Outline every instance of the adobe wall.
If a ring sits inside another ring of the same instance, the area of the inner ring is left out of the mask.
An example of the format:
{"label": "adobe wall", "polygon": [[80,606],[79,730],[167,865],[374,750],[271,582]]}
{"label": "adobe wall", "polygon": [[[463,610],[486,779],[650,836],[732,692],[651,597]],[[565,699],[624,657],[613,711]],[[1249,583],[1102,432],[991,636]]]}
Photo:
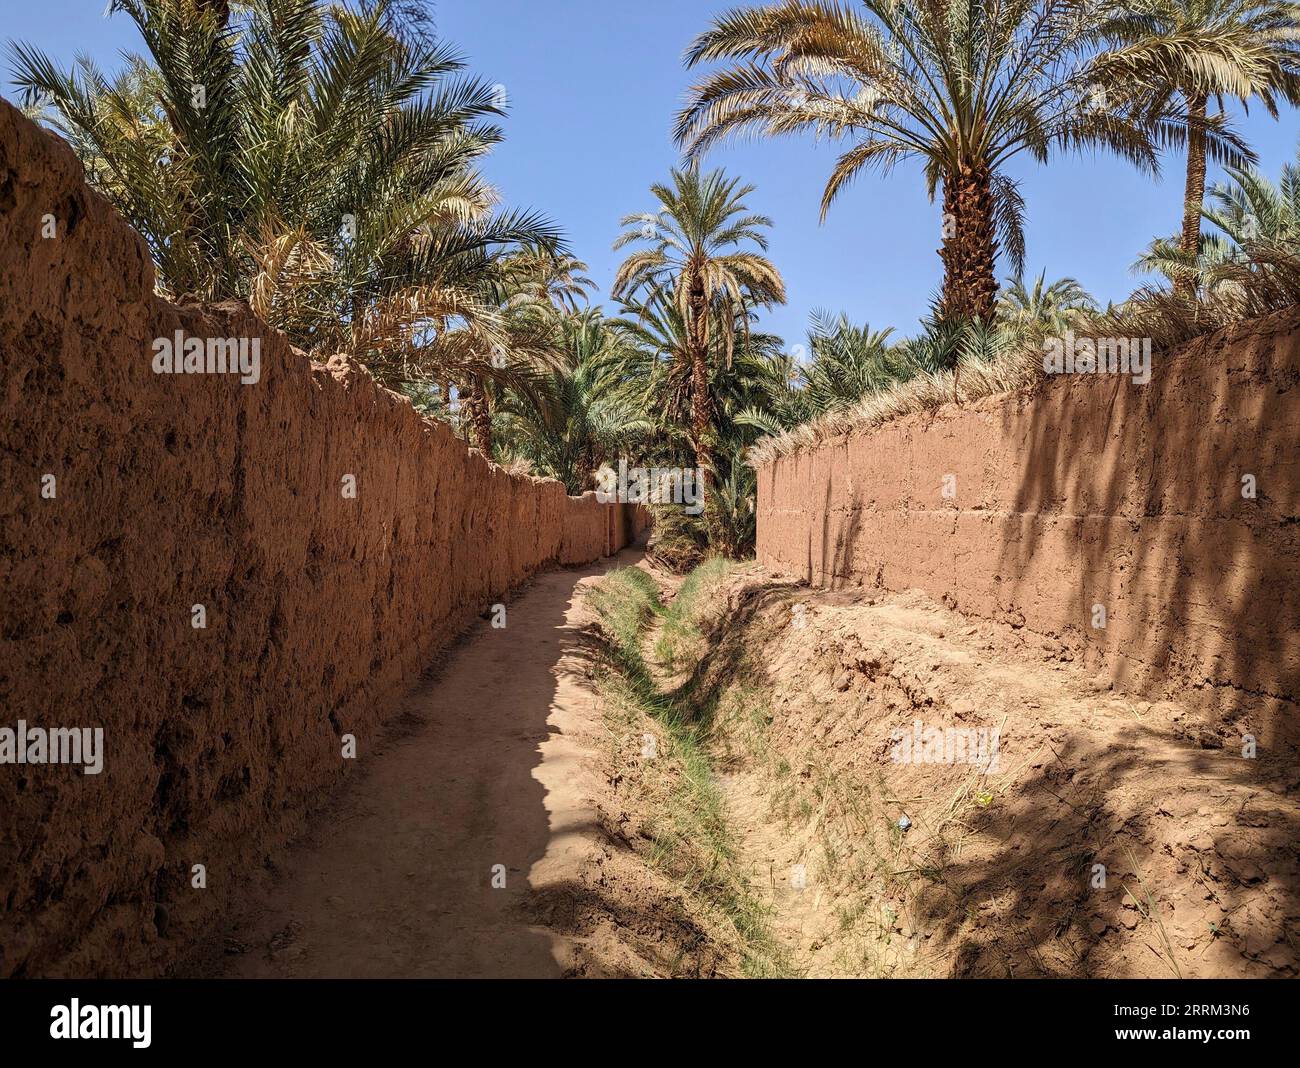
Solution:
{"label": "adobe wall", "polygon": [[[561,483],[507,475],[343,358],[316,366],[238,304],[177,307],[155,296],[152,266],[143,241],[86,183],[72,151],[0,101],[0,680],[0,725],[103,727],[106,763],[98,776],[70,766],[0,764],[0,976],[146,974],[163,971],[247,883],[264,872],[279,845],[358,762],[342,759],[341,735],[353,734],[361,754],[436,653],[493,603],[542,567],[586,563],[617,550],[644,527],[644,510],[567,496]],[[179,329],[187,336],[261,338],[261,379],[247,386],[228,374],[154,374],[152,342]],[[190,886],[194,864],[206,866],[207,890]],[[41,237],[46,212],[57,219],[57,237]],[[194,605],[204,606],[206,627],[194,628]]]}
{"label": "adobe wall", "polygon": [[[824,586],[917,587],[969,615],[1005,621],[1094,666],[1117,686],[1154,697],[1190,692],[1224,714],[1252,704],[1294,716],[1300,683],[1300,313],[1292,309],[1154,356],[1152,381],[1144,386],[1118,375],[1058,375],[1034,389],[915,415],[766,464],[759,470],[758,557],[770,567]],[[1256,498],[1243,497],[1243,477],[1254,475]],[[1095,604],[1105,607],[1105,629],[1092,626]],[[947,475],[955,476],[955,497],[942,494]]]}

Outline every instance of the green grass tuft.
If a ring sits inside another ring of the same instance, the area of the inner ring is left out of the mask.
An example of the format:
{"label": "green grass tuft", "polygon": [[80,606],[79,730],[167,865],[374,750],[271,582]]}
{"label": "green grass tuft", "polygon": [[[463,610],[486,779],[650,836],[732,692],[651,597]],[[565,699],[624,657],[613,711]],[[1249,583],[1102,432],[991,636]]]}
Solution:
{"label": "green grass tuft", "polygon": [[647,624],[658,615],[677,644],[672,655],[675,666],[689,669],[687,646],[698,651],[699,643],[685,639],[698,635],[698,616],[708,605],[707,592],[729,571],[727,560],[706,561],[690,575],[672,603],[665,609],[653,579],[641,569],[629,568],[610,573],[593,591],[588,600],[598,614],[607,642],[609,708],[630,708],[633,716],[650,718],[659,726],[662,743],[657,758],[641,766],[640,774],[656,776],[667,788],[668,801],[653,827],[652,861],[730,930],[741,950],[743,974],[752,977],[774,977],[792,973],[785,951],[773,941],[769,928],[770,909],[756,896],[743,873],[709,750],[709,717],[701,716],[683,691],[662,691],[642,652]]}

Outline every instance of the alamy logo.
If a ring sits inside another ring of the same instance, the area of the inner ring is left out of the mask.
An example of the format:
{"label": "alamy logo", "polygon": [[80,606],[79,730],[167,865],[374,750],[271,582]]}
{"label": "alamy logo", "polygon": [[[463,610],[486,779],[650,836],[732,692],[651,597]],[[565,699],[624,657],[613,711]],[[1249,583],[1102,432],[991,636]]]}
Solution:
{"label": "alamy logo", "polygon": [[16,728],[0,727],[0,764],[83,764],[83,774],[98,775],[103,769],[103,728],[54,728],[28,727],[25,721],[20,719]]}
{"label": "alamy logo", "polygon": [[1151,338],[1109,338],[1077,337],[1068,329],[1063,336],[1044,338],[1043,371],[1048,374],[1118,373],[1131,375],[1133,384],[1148,384],[1151,376]]}
{"label": "alamy logo", "polygon": [[256,384],[260,378],[260,338],[220,338],[184,337],[184,331],[177,329],[172,337],[157,337],[152,344],[153,357],[152,367],[155,374],[238,374],[242,384]]}
{"label": "alamy logo", "polygon": [[617,472],[605,465],[595,473],[597,482],[596,497],[602,503],[668,503],[681,504],[686,514],[697,515],[703,510],[703,470],[698,468],[628,468],[626,460],[620,459]]}
{"label": "alamy logo", "polygon": [[81,1005],[80,1000],[74,997],[68,1005],[54,1005],[51,1010],[50,1036],[55,1039],[131,1039],[134,1048],[148,1048],[151,1043],[151,1006],[103,1005]]}
{"label": "alamy logo", "polygon": [[914,721],[911,732],[896,728],[892,733],[891,759],[896,763],[911,764],[970,764],[989,772],[998,772],[999,766],[1000,728],[942,728],[924,725],[920,719]]}

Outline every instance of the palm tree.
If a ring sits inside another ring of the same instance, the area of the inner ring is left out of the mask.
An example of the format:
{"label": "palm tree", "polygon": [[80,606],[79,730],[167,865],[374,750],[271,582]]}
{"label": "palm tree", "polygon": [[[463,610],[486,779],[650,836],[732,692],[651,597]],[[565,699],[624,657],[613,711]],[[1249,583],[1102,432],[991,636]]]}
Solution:
{"label": "palm tree", "polygon": [[659,211],[626,215],[621,224],[630,228],[615,241],[615,250],[640,241],[645,246],[631,253],[616,273],[612,292],[617,299],[640,297],[643,307],[655,297],[670,301],[684,329],[686,345],[680,356],[690,369],[692,439],[698,465],[703,469],[706,488],[711,483],[716,433],[710,358],[719,349],[710,342],[720,337],[725,358],[730,360],[734,347],[733,326],[738,319],[748,324],[749,309],[785,302],[784,283],[775,266],[762,254],[768,248],[764,230],[772,225],[770,218],[750,212],[744,201],[755,189],[717,170],[704,174],[692,167],[671,172],[671,185],[657,183],[650,188],[659,203]]}
{"label": "palm tree", "polygon": [[756,356],[751,362],[746,375],[752,390],[752,400],[737,411],[734,420],[737,426],[753,428],[761,435],[777,435],[814,418],[818,413],[808,394],[806,368],[789,352],[777,351]]}
{"label": "palm tree", "polygon": [[1230,244],[1224,258],[1245,256],[1252,245],[1268,242],[1300,255],[1300,156],[1296,163],[1284,163],[1278,184],[1253,170],[1229,168],[1227,183],[1217,183],[1209,189],[1207,198],[1212,204],[1203,211],[1203,216],[1220,230]]}
{"label": "palm tree", "polygon": [[1015,327],[1039,326],[1058,333],[1069,327],[1080,315],[1098,310],[1096,300],[1072,277],[1063,277],[1050,284],[1045,284],[1045,268],[1035,281],[1032,289],[1027,288],[1022,277],[1009,278],[998,300],[998,315],[1000,320]]}
{"label": "palm tree", "polygon": [[493,412],[502,397],[512,392],[524,396],[533,396],[544,375],[559,362],[554,320],[545,313],[531,307],[510,306],[508,298],[500,309],[500,338],[487,353],[482,352],[477,331],[462,327],[450,332],[446,340],[460,338],[472,354],[456,367],[454,377],[460,420],[467,441],[489,458],[494,457],[495,445]]}
{"label": "palm tree", "polygon": [[[654,423],[652,447],[657,459],[682,466],[694,461],[694,437],[691,420],[692,368],[691,348],[692,340],[687,320],[672,292],[653,292],[643,302],[629,296],[624,303],[625,317],[618,322],[629,343],[622,362],[621,377],[624,387],[632,393],[639,408],[652,416]],[[710,343],[715,347],[721,346],[715,331]]]}
{"label": "palm tree", "polygon": [[1133,266],[1136,271],[1161,273],[1176,285],[1188,279],[1203,299],[1214,297],[1236,303],[1252,289],[1266,307],[1274,303],[1273,293],[1282,279],[1295,275],[1300,262],[1300,160],[1284,165],[1277,185],[1251,168],[1227,168],[1228,181],[1210,186],[1201,215],[1219,231],[1200,234],[1197,254],[1188,257],[1176,238],[1156,239]]}
{"label": "palm tree", "polygon": [[809,358],[800,364],[784,354],[771,354],[764,360],[752,361],[746,376],[759,388],[759,400],[738,415],[737,422],[760,429],[764,434],[774,435],[834,410],[847,408],[867,394],[880,391],[913,373],[902,349],[889,341],[894,329],[874,330],[868,325],[856,326],[844,312],[836,316],[817,308],[811,314],[807,338]]}
{"label": "palm tree", "polygon": [[[1237,169],[1254,162],[1254,155],[1231,134],[1224,119],[1224,98],[1235,98],[1245,106],[1257,97],[1275,120],[1278,116],[1278,100],[1300,104],[1300,7],[1292,0],[1122,0],[1103,23],[1102,33],[1112,47],[1099,60],[1099,77],[1143,98],[1151,108],[1175,115],[1188,149],[1181,233],[1178,246],[1184,257],[1197,257],[1208,157]],[[1195,276],[1183,273],[1176,276],[1175,289],[1188,296],[1195,292]],[[1212,117],[1207,113],[1211,97],[1216,101],[1220,114]]]}
{"label": "palm tree", "polygon": [[[460,411],[467,438],[489,458],[494,452],[493,418],[494,394],[513,389],[528,399],[536,399],[537,377],[563,365],[565,340],[559,335],[563,317],[577,315],[579,301],[585,302],[595,283],[585,275],[587,265],[568,253],[542,245],[525,245],[496,259],[485,283],[482,300],[499,314],[500,338],[492,344],[486,360],[465,365],[457,382]],[[478,342],[478,334],[471,330],[465,334],[471,343]]]}
{"label": "palm tree", "polygon": [[810,402],[817,414],[852,404],[865,394],[885,388],[897,380],[898,372],[889,338],[893,332],[892,328],[874,332],[869,325],[857,326],[843,312],[836,318],[821,310],[813,310],[808,336],[811,358],[806,374]]}
{"label": "palm tree", "polygon": [[[643,443],[654,462],[683,465],[693,462],[695,436],[690,419],[693,386],[690,356],[691,337],[687,324],[671,294],[658,294],[643,305],[633,302],[625,306],[626,316],[618,324],[627,342],[619,369],[620,387],[652,421],[653,434]],[[746,432],[737,428],[762,425],[740,417],[747,412],[768,408],[778,394],[782,396],[803,380],[778,337],[754,331],[752,323],[733,319],[729,326],[720,319],[713,324],[707,361],[714,416],[714,442],[724,453],[744,444]]]}
{"label": "palm tree", "polygon": [[529,457],[537,471],[564,482],[570,494],[579,494],[590,487],[593,472],[636,444],[653,425],[620,387],[620,368],[626,343],[615,322],[605,319],[599,309],[589,309],[561,318],[558,324],[560,357],[557,366],[544,375],[535,390],[510,392],[498,407],[502,433],[513,449]]}
{"label": "palm tree", "polygon": [[787,0],[719,15],[687,50],[688,66],[722,60],[732,64],[697,83],[676,124],[676,138],[694,157],[727,136],[750,133],[771,136],[804,132],[852,142],[836,163],[822,196],[823,219],[836,196],[865,168],[887,171],[908,158],[922,161],[931,199],[942,186],[944,218],[942,314],[993,318],[997,288],[994,262],[1001,246],[1018,274],[1023,269],[1023,201],[1005,165],[1021,152],[1045,163],[1053,149],[1103,146],[1153,173],[1158,165],[1145,116],[1105,105],[1090,64],[1098,42],[1097,21],[1091,0],[863,0],[857,8],[828,0]]}
{"label": "palm tree", "polygon": [[[746,309],[727,322],[719,312],[711,326],[707,365],[714,424],[709,490],[702,517],[671,510],[657,512],[652,555],[658,563],[676,570],[706,544],[714,552],[737,557],[753,550],[756,484],[753,471],[743,461],[747,449],[760,436],[800,422],[804,393],[796,363],[777,337],[753,329],[754,313]],[[672,292],[654,295],[644,307],[632,302],[621,324],[629,343],[618,366],[619,389],[634,409],[645,413],[649,429],[639,440],[641,455],[649,462],[685,466],[694,452],[695,430],[682,417],[690,410],[693,387],[690,358],[691,334]]]}
{"label": "palm tree", "polygon": [[514,279],[515,303],[525,302],[540,306],[549,305],[558,311],[576,315],[587,303],[590,293],[598,287],[595,281],[587,276],[588,267],[586,263],[569,253],[556,254],[554,250],[541,247],[526,247],[511,255],[506,264]]}
{"label": "palm tree", "polygon": [[557,229],[533,213],[496,210],[496,194],[477,172],[477,163],[501,140],[496,99],[489,84],[459,76],[465,63],[454,51],[417,33],[406,33],[391,0],[374,0],[359,8],[310,0],[258,0],[237,6],[208,0],[116,0],[115,7],[134,22],[148,51],[111,80],[85,58],[67,73],[30,45],[11,45],[15,81],[30,94],[49,96],[55,112],[50,124],[67,136],[86,164],[88,177],[147,239],[163,292],[195,300],[241,299],[311,353],[352,352],[393,384],[436,372],[444,379],[494,371],[485,355],[508,340],[499,309],[482,299],[506,252],[523,244],[561,252]]}

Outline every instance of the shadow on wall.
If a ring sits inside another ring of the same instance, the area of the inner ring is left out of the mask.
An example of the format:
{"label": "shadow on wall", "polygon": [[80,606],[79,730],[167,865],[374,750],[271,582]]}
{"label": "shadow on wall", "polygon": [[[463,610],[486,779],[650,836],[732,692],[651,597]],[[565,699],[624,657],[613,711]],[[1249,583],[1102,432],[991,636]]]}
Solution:
{"label": "shadow on wall", "polygon": [[[1300,895],[1293,806],[1300,727],[1300,387],[1300,310],[1294,309],[1242,324],[1154,359],[1152,381],[1138,386],[1126,376],[1062,375],[1028,391],[905,417],[874,430],[776,460],[760,470],[759,558],[764,564],[830,587],[918,588],[952,608],[1016,627],[1038,651],[1084,664],[1122,691],[1178,701],[1177,729],[1187,745],[1172,756],[1082,745],[1062,750],[1013,800],[1016,818],[1035,829],[1027,840],[1064,855],[1081,842],[1098,849],[1112,839],[1100,831],[1120,818],[1125,830],[1166,856],[1169,822],[1157,797],[1143,811],[1117,812],[1104,792],[1061,805],[1052,795],[1078,771],[1137,782],[1154,760],[1175,763],[1215,822],[1212,843],[1177,850],[1208,865],[1243,858],[1241,875],[1193,871],[1231,910],[1236,899],[1265,885],[1277,908],[1266,914],[1253,902],[1234,920],[1264,962],[1277,951],[1275,937],[1291,938]],[[1005,876],[1019,864],[1021,841],[1011,841],[991,863],[961,857],[957,883],[1029,908],[1031,891]],[[958,972],[992,974],[1019,949],[1035,951],[1046,942],[1046,930],[1013,937],[982,932],[965,950]],[[1043,972],[1083,975],[1088,965],[1083,960],[1044,962]],[[1056,921],[1070,926],[1073,885],[1057,899]],[[1079,945],[1098,944],[1096,931],[1076,931]],[[1247,734],[1257,743],[1256,759],[1242,759]]]}
{"label": "shadow on wall", "polygon": [[1300,590],[1296,570],[1300,554],[1300,402],[1300,314],[1289,312],[1244,325],[1225,337],[1205,338],[1153,362],[1152,381],[1142,386],[1118,375],[1099,382],[1049,382],[1029,404],[1001,411],[1002,434],[1022,443],[1014,500],[1001,525],[998,602],[1034,618],[1048,588],[1060,614],[1076,621],[1062,637],[1121,687],[1171,696],[1195,689],[1195,701],[1230,717],[1244,709],[1266,708],[1268,722],[1243,724],[1266,745],[1278,740],[1284,726],[1295,743],[1294,703],[1300,696]]}
{"label": "shadow on wall", "polygon": [[[1189,854],[1226,870],[1205,869],[1200,880],[1211,898],[1228,906],[1236,922],[1222,941],[1267,962],[1286,921],[1300,912],[1300,881],[1294,808],[1300,686],[1300,582],[1300,514],[1297,442],[1300,438],[1300,314],[1289,312],[1250,323],[1154,360],[1152,382],[1136,386],[1127,377],[1091,384],[1082,404],[1077,383],[1055,382],[1044,387],[1029,406],[1002,411],[1002,432],[1024,442],[1014,502],[1002,525],[998,602],[1033,619],[1048,587],[1071,584],[1060,604],[1077,623],[1064,629],[1061,639],[1121,688],[1170,696],[1204,719],[1184,725],[1193,747],[1175,757],[1206,787],[1205,803],[1222,813],[1214,845]],[[1101,789],[1087,804],[1067,807],[1045,798],[1024,808],[1020,818],[1041,823],[1036,837],[1067,862],[1069,843],[1092,839],[1113,820]],[[1086,765],[1090,779],[1112,783],[1151,768],[1136,751],[1069,752],[1042,773]],[[1233,857],[1266,859],[1274,912],[1235,911],[1246,884],[1264,877],[1253,862],[1233,873]],[[1000,863],[962,878],[980,893],[1019,885]],[[1145,811],[1124,823],[1124,837],[1148,841],[1158,814]],[[986,975],[992,961],[979,945],[970,944],[958,970]],[[1245,735],[1257,740],[1256,759],[1241,759]],[[1083,974],[1061,963],[1059,974]],[[1230,800],[1221,789],[1235,787],[1238,796]],[[1082,943],[1097,940],[1081,929]]]}
{"label": "shadow on wall", "polygon": [[[455,441],[447,425],[427,420],[346,356],[315,364],[241,304],[175,305],[157,296],[144,240],[92,189],[71,149],[0,100],[0,486],[0,699],[9,727],[103,727],[106,752],[102,776],[54,765],[32,766],[0,783],[0,976],[95,975],[109,968],[150,975],[166,969],[226,906],[228,896],[301,826],[302,814],[351,772],[341,735],[370,738],[431,659],[496,599],[543,568],[596,561],[626,532],[592,493],[574,499],[559,482],[512,476]],[[154,344],[177,333],[209,342],[259,343],[260,371],[256,382],[216,373],[157,373]],[[195,864],[206,866],[208,892],[193,893]],[[42,221],[51,212],[59,225],[51,238]]]}
{"label": "shadow on wall", "polygon": [[[822,561],[831,560],[830,576],[832,588],[844,584],[835,578],[852,573],[853,551],[862,533],[864,505],[854,497],[850,497],[846,506],[832,523],[831,510],[832,479],[828,479],[825,491],[825,505],[821,514]],[[832,525],[835,529],[833,550],[830,546]]]}
{"label": "shadow on wall", "polygon": [[1049,380],[1036,389],[900,418],[882,427],[775,460],[759,471],[759,560],[824,586],[866,585],[897,591],[915,587],[968,614],[1004,622],[1051,642],[1123,688],[1154,697],[1192,693],[1194,704],[1230,716],[1243,708],[1264,706],[1268,716],[1249,724],[1258,738],[1296,717],[1300,688],[1300,585],[1294,580],[1300,561],[1300,310],[1262,318],[1155,358],[1152,382],[1139,386],[1123,375],[1069,375]]}

